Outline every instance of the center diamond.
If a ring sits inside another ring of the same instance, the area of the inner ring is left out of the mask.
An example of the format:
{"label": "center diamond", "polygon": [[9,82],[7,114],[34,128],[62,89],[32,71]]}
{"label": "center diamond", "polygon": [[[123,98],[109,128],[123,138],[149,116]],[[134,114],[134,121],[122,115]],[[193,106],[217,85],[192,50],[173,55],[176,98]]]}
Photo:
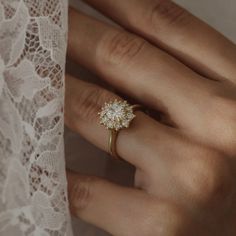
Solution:
{"label": "center diamond", "polygon": [[124,110],[122,106],[118,104],[114,103],[109,107],[109,109],[106,114],[107,114],[107,117],[112,120],[118,119],[123,117],[124,115]]}
{"label": "center diamond", "polygon": [[135,116],[133,112],[133,108],[125,101],[121,101],[115,100],[115,101],[108,103],[106,103],[99,114],[100,116],[100,123],[104,125],[107,129],[114,129],[117,131],[123,128],[128,128],[130,123],[133,119]]}

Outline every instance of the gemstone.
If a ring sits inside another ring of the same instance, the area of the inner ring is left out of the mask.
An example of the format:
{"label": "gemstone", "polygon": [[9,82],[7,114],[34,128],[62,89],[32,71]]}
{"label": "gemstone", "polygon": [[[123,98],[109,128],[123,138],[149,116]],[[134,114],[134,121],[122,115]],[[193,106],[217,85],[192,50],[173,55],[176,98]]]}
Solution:
{"label": "gemstone", "polygon": [[104,125],[107,129],[113,129],[117,131],[124,128],[128,128],[132,120],[134,119],[135,115],[134,115],[132,106],[130,105],[125,101],[121,101],[116,99],[117,100],[111,101],[113,102],[106,103],[99,113],[100,119],[100,123]]}

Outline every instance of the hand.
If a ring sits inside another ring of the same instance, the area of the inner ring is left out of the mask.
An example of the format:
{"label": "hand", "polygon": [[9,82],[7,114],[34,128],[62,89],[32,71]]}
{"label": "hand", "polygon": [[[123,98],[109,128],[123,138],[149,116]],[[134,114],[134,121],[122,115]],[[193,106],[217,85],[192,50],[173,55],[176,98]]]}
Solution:
{"label": "hand", "polygon": [[[236,236],[236,75],[236,46],[220,34],[180,7],[167,0],[132,0],[122,1],[100,0],[88,0],[86,1],[126,28],[127,30],[105,24],[74,10],[70,10],[69,56],[79,64],[89,69],[108,82],[118,90],[132,97],[144,105],[161,113],[163,118],[159,121],[141,112],[137,112],[130,128],[120,131],[117,142],[118,155],[136,167],[135,184],[133,189],[115,185],[105,180],[81,175],[68,171],[69,197],[72,214],[100,227],[114,235],[125,236],[189,236]],[[66,100],[65,119],[68,126],[102,149],[107,151],[108,131],[99,124],[98,112],[105,103],[119,97],[103,88],[84,82],[68,75],[66,81]]]}

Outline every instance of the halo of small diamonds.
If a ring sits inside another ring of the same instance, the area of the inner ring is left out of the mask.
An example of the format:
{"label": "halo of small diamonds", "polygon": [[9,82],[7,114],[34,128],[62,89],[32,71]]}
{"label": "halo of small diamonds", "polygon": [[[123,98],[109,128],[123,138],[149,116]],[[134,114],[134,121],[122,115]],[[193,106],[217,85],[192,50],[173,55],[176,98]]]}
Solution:
{"label": "halo of small diamonds", "polygon": [[135,117],[132,106],[127,103],[127,101],[123,101],[115,99],[115,100],[108,103],[107,103],[102,107],[101,112],[98,113],[100,117],[100,123],[106,127],[108,129],[112,129],[117,131],[124,128],[128,128],[131,122]]}

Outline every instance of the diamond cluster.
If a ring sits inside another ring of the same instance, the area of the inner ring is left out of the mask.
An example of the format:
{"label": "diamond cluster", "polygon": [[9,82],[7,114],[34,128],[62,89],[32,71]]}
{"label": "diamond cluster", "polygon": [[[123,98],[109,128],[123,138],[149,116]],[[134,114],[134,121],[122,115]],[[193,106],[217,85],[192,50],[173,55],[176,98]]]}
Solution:
{"label": "diamond cluster", "polygon": [[130,124],[130,122],[134,119],[135,115],[134,115],[132,106],[131,106],[125,101],[121,101],[117,99],[113,101],[108,103],[105,103],[104,107],[102,107],[101,112],[99,112],[100,119],[100,123],[104,125],[107,129],[113,129],[117,131],[123,128],[128,128]]}

